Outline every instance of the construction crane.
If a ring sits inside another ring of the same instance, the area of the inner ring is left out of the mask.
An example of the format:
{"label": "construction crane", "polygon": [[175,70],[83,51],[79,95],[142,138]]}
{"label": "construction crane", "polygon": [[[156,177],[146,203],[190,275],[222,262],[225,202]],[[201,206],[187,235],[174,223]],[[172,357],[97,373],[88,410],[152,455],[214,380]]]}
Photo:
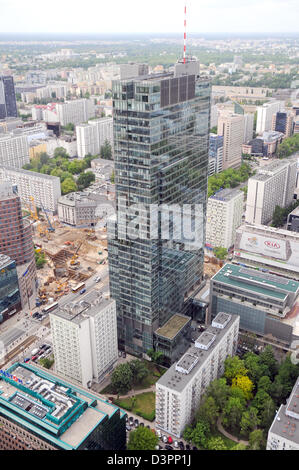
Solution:
{"label": "construction crane", "polygon": [[41,203],[41,207],[47,219],[48,223],[48,231],[51,232],[55,232],[55,228],[52,225],[49,218],[47,213],[42,204]]}
{"label": "construction crane", "polygon": [[78,257],[78,252],[83,242],[79,242],[78,246],[70,262],[71,265],[77,265],[81,263],[77,261],[76,261]]}

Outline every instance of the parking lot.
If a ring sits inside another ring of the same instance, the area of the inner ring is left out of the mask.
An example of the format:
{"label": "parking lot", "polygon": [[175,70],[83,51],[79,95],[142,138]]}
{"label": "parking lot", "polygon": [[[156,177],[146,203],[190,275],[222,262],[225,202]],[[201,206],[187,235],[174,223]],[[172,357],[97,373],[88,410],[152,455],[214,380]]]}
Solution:
{"label": "parking lot", "polygon": [[156,450],[199,450],[195,446],[191,446],[183,440],[177,440],[169,435],[159,430],[156,430],[148,424],[145,424],[145,420],[141,418],[137,418],[134,416],[128,414],[126,418],[126,428],[127,440],[128,442],[130,432],[140,427],[146,427],[156,434],[158,436],[159,440]]}

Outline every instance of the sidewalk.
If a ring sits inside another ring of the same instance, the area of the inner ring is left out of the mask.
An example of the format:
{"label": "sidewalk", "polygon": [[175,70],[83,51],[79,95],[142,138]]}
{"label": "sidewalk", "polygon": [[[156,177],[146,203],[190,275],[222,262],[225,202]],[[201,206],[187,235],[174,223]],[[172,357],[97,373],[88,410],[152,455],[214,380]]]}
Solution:
{"label": "sidewalk", "polygon": [[223,427],[221,421],[221,416],[220,416],[217,421],[217,427],[220,432],[226,437],[237,443],[239,443],[243,444],[247,446],[249,445],[249,441],[244,440],[240,440],[226,431]]}

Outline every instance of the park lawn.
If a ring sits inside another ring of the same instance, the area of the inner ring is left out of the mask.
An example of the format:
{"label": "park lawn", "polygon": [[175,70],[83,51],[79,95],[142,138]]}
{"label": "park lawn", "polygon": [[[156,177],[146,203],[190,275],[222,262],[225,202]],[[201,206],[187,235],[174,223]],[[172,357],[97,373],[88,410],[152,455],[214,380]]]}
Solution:
{"label": "park lawn", "polygon": [[[114,400],[114,403],[124,409],[130,411],[143,417],[146,419],[153,420],[148,417],[155,412],[155,392],[144,392],[146,393],[139,394],[134,397],[124,398],[125,399]],[[153,418],[154,420],[154,415]]]}

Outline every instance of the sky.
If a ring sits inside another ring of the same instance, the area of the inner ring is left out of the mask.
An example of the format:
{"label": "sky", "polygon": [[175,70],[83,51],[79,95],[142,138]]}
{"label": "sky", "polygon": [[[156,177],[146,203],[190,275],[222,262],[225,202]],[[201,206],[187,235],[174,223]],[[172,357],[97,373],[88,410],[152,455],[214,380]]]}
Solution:
{"label": "sky", "polygon": [[[0,33],[14,32],[37,33],[45,32],[88,33],[175,33],[183,30],[184,13],[184,0],[26,0],[0,0]],[[238,33],[299,32],[299,0],[186,0],[187,6],[187,31],[197,33],[217,33],[223,32]]]}

